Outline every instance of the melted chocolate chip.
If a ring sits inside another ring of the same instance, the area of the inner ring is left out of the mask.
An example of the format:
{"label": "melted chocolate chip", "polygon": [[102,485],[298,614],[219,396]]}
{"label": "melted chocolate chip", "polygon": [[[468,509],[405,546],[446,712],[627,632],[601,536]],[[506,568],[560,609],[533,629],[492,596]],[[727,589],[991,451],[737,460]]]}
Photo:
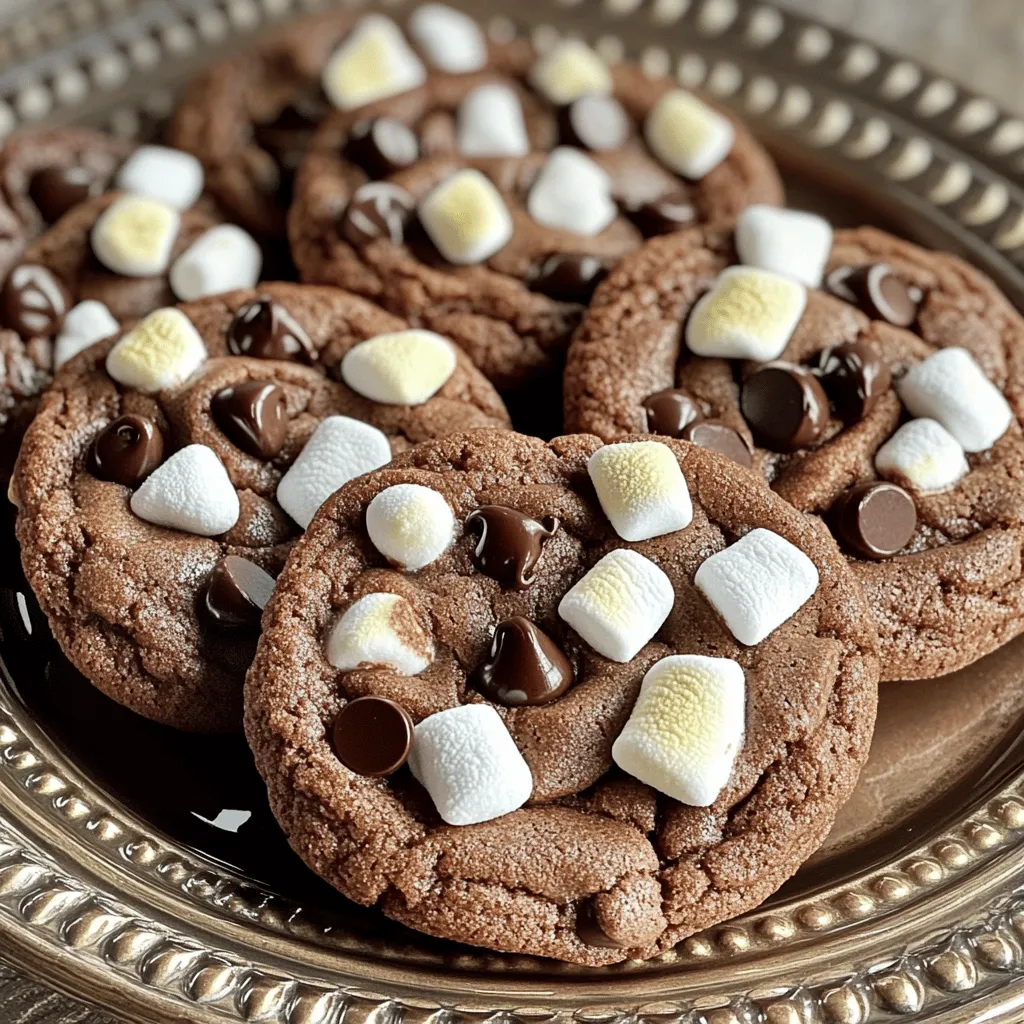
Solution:
{"label": "melted chocolate chip", "polygon": [[888,365],[872,345],[860,342],[842,344],[825,350],[820,355],[816,371],[837,415],[848,425],[858,422],[866,416],[891,386],[891,375]]}
{"label": "melted chocolate chip", "polygon": [[629,137],[631,129],[629,118],[621,103],[611,97],[594,94],[587,94],[577,99],[560,110],[558,120],[561,144],[599,152],[607,152],[621,148]]}
{"label": "melted chocolate chip", "polygon": [[826,279],[826,289],[838,297],[859,306],[864,313],[873,319],[882,320],[899,327],[910,327],[917,318],[920,296],[885,263],[855,267],[840,267],[829,273]]}
{"label": "melted chocolate chip", "polygon": [[312,362],[316,360],[316,351],[307,334],[285,307],[268,298],[257,298],[239,308],[233,321],[228,330],[227,347],[232,354],[258,358]]}
{"label": "melted chocolate chip", "polygon": [[683,187],[657,199],[626,207],[626,213],[645,237],[650,237],[679,231],[692,226],[697,222],[697,211],[691,200],[690,193]]}
{"label": "melted chocolate chip", "polygon": [[869,559],[883,559],[896,554],[909,543],[917,528],[917,515],[914,500],[908,492],[895,484],[884,482],[870,482],[857,485],[842,494],[833,505],[829,513],[829,520],[835,534],[842,544],[860,556]]}
{"label": "melted chocolate chip", "polygon": [[110,176],[99,174],[90,168],[82,166],[64,167],[54,166],[40,170],[33,175],[29,183],[28,195],[48,224],[53,224],[72,208],[88,198],[101,194],[108,186]]}
{"label": "melted chocolate chip", "polygon": [[473,555],[474,564],[483,573],[495,579],[504,586],[522,590],[527,589],[535,580],[534,570],[542,554],[544,542],[558,531],[560,524],[556,517],[545,517],[542,524],[512,508],[496,505],[485,505],[470,513],[465,524],[467,530],[481,530]]}
{"label": "melted chocolate chip", "polygon": [[340,232],[343,238],[357,248],[365,246],[379,239],[387,239],[396,244],[402,244],[416,205],[412,196],[402,187],[386,182],[375,182],[363,185],[355,191],[341,219]]}
{"label": "melted chocolate chip", "polygon": [[685,390],[670,388],[651,394],[644,400],[643,405],[646,415],[647,429],[649,433],[676,438],[682,437],[686,427],[690,424],[703,419],[703,414],[695,399]]}
{"label": "melted chocolate chip", "polygon": [[211,414],[220,429],[237,447],[256,458],[269,459],[280,453],[287,435],[288,423],[285,391],[271,381],[246,381],[222,390],[211,399]]}
{"label": "melted chocolate chip", "polygon": [[204,588],[202,602],[203,610],[209,621],[218,627],[228,629],[258,629],[262,612],[272,595],[275,583],[274,578],[259,566],[240,556],[226,555],[217,562]]}
{"label": "melted chocolate chip", "polygon": [[584,944],[601,948],[617,949],[623,948],[622,944],[610,938],[598,924],[594,901],[594,898],[587,898],[579,907],[577,911],[576,928],[577,935]]}
{"label": "melted chocolate chip", "polygon": [[379,777],[391,775],[404,765],[408,757],[413,737],[413,722],[407,710],[396,702],[376,696],[364,696],[349,702],[337,713],[331,728],[332,746],[337,757],[346,768],[360,776]]}
{"label": "melted chocolate chip", "polygon": [[509,707],[542,705],[552,702],[564,694],[572,685],[574,674],[572,665],[553,640],[527,618],[516,616],[498,623],[495,629],[489,657],[474,673],[473,686],[491,701]]}
{"label": "melted chocolate chip", "polygon": [[370,177],[383,178],[410,166],[420,158],[420,146],[417,137],[407,126],[396,120],[382,117],[358,121],[350,130],[345,147],[345,156],[362,168]]}
{"label": "melted chocolate chip", "polygon": [[601,260],[593,256],[582,254],[553,254],[533,267],[527,277],[527,284],[530,289],[559,301],[585,303],[589,301],[596,287],[607,273],[607,268]]}
{"label": "melted chocolate chip", "polygon": [[53,335],[57,333],[73,300],[65,285],[47,268],[37,264],[21,264],[11,271],[0,292],[0,323],[16,331],[24,338]]}
{"label": "melted chocolate chip", "polygon": [[151,419],[128,413],[115,420],[102,430],[96,438],[91,449],[90,470],[99,479],[110,481],[132,488],[136,487],[162,462],[164,451],[164,438],[158,426]]}
{"label": "melted chocolate chip", "polygon": [[747,468],[751,468],[753,464],[752,453],[745,439],[736,431],[725,424],[711,420],[701,420],[689,423],[682,432],[682,439],[701,447],[718,453]]}
{"label": "melted chocolate chip", "polygon": [[818,443],[822,438],[830,417],[828,399],[818,379],[807,368],[785,363],[767,364],[746,378],[741,389],[741,409],[758,442],[771,450],[781,452],[793,451]]}

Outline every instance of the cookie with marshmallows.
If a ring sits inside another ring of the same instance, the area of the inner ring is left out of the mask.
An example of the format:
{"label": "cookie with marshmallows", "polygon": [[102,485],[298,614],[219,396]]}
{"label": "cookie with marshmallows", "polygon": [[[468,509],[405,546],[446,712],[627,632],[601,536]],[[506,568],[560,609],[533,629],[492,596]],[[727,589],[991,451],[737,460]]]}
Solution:
{"label": "cookie with marshmallows", "polygon": [[732,223],[746,204],[780,202],[782,189],[771,159],[741,124],[665,79],[652,80],[630,63],[610,65],[580,40],[563,40],[541,55],[524,41],[494,41],[468,17],[440,4],[428,3],[413,10],[404,26],[376,13],[355,23],[324,65],[321,85],[331,112],[319,125],[296,177],[288,228],[294,258],[303,281],[334,284],[368,296],[412,322],[452,337],[500,389],[514,388],[557,367],[592,289],[610,265],[650,236],[696,223]]}
{"label": "cookie with marshmallows", "polygon": [[424,933],[491,948],[597,966],[657,955],[690,934],[753,907],[780,886],[823,840],[867,756],[877,706],[877,640],[863,593],[822,523],[797,511],[725,457],[679,441],[635,435],[605,447],[595,436],[564,436],[549,443],[510,432],[482,431],[424,443],[344,487],[322,506],[280,575],[245,691],[245,729],[277,818],[306,864],[346,895]]}
{"label": "cookie with marshmallows", "polygon": [[696,230],[652,242],[625,260],[598,291],[569,352],[565,383],[566,426],[610,439],[645,430],[716,447],[757,472],[798,509],[821,516],[830,524],[866,589],[881,634],[883,678],[928,678],[963,667],[1024,630],[1021,558],[1024,527],[1024,321],[986,276],[948,253],[929,251],[873,228],[832,232],[825,220],[797,211],[752,207],[740,216],[735,233]]}
{"label": "cookie with marshmallows", "polygon": [[259,292],[237,292],[159,310],[74,357],[60,371],[24,441],[11,486],[25,574],[65,654],[90,681],[113,699],[152,719],[192,731],[222,731],[240,728],[242,680],[254,650],[261,612],[287,553],[324,499],[349,478],[388,463],[394,454],[424,439],[455,431],[508,426],[500,398],[463,353],[441,336],[417,330],[364,300],[333,289],[271,284]]}

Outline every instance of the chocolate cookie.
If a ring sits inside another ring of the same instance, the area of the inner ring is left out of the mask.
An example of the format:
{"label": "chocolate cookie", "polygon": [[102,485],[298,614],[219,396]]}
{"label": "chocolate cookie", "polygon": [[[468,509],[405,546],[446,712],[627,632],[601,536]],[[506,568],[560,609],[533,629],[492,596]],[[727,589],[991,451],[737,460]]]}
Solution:
{"label": "chocolate cookie", "polygon": [[950,254],[928,251],[872,228],[832,233],[821,219],[787,211],[754,209],[742,216],[735,234],[695,230],[652,242],[623,262],[599,290],[569,353],[565,382],[566,423],[570,429],[589,430],[609,440],[644,429],[722,448],[725,440],[796,508],[823,516],[832,527],[865,587],[881,634],[883,678],[927,678],[957,669],[1000,646],[1024,629],[1021,547],[1024,540],[1024,321],[985,276]]}
{"label": "chocolate cookie", "polygon": [[[376,14],[358,23],[325,67],[323,86],[336,108],[320,126],[298,174],[288,223],[293,255],[303,281],[335,284],[373,298],[403,317],[452,337],[499,388],[514,388],[560,365],[568,339],[597,282],[614,262],[640,245],[645,235],[660,234],[694,223],[732,223],[748,202],[780,202],[782,187],[769,157],[741,125],[665,80],[648,80],[634,64],[609,65],[579,41],[564,41],[540,57],[525,42],[488,42],[471,20],[432,3],[414,11],[407,26],[419,56],[394,23]],[[377,51],[389,55],[388,81],[370,82],[362,65]]]}
{"label": "chocolate cookie", "polygon": [[389,462],[392,453],[445,431],[507,425],[499,396],[460,351],[436,335],[406,331],[404,323],[359,298],[331,289],[278,285],[257,293],[235,293],[156,311],[125,334],[91,346],[62,368],[26,436],[12,482],[25,573],[64,651],[77,668],[110,697],[146,716],[184,729],[209,731],[239,728],[242,679],[254,649],[260,611],[289,547],[323,498],[349,477]]}
{"label": "chocolate cookie", "polygon": [[877,704],[877,641],[863,593],[822,523],[802,515],[729,460],[692,445],[633,436],[614,446],[580,434],[545,442],[513,433],[487,431],[424,443],[343,488],[328,501],[294,549],[264,616],[264,632],[246,684],[245,729],[279,821],[306,864],[346,895],[426,933],[478,945],[595,965],[653,956],[693,932],[755,906],[778,887],[822,841],[866,758]]}

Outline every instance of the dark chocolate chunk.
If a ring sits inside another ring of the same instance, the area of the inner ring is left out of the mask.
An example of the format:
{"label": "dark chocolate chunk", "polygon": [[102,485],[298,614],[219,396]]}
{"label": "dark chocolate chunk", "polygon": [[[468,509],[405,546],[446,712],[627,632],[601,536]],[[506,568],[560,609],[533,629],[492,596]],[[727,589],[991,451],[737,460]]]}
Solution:
{"label": "dark chocolate chunk", "polygon": [[751,468],[753,464],[752,453],[745,439],[735,430],[725,424],[712,420],[700,420],[689,423],[683,430],[682,439],[706,449],[717,452],[747,468]]}
{"label": "dark chocolate chunk", "polygon": [[690,424],[703,419],[703,414],[695,399],[685,390],[670,388],[649,395],[643,402],[646,417],[647,429],[649,433],[676,438],[681,438],[686,427]]}
{"label": "dark chocolate chunk", "polygon": [[758,443],[774,451],[788,452],[814,445],[822,439],[830,417],[828,399],[817,377],[805,367],[780,362],[765,365],[746,378],[741,389],[741,409]]}
{"label": "dark chocolate chunk", "polygon": [[420,146],[416,135],[404,124],[391,118],[380,117],[358,121],[351,127],[345,147],[345,156],[362,168],[371,178],[383,178],[410,166],[420,158]]}
{"label": "dark chocolate chunk", "polygon": [[361,186],[355,191],[341,219],[339,230],[343,238],[357,248],[367,245],[379,239],[387,239],[396,244],[400,244],[404,241],[406,230],[415,210],[415,200],[404,188],[387,182],[372,182]]}
{"label": "dark chocolate chunk", "polygon": [[12,268],[0,292],[0,324],[17,332],[24,338],[53,336],[58,332],[66,314],[73,303],[72,296],[61,280],[44,266],[26,263]]}
{"label": "dark chocolate chunk", "polygon": [[866,416],[891,386],[891,377],[888,365],[872,345],[861,342],[843,344],[824,350],[820,355],[816,371],[837,415],[848,425],[858,422]]}
{"label": "dark chocolate chunk", "polygon": [[497,623],[489,656],[473,675],[473,686],[491,701],[508,707],[544,705],[565,694],[572,684],[574,673],[568,658],[548,636],[526,617],[516,616]]}
{"label": "dark chocolate chunk", "polygon": [[232,354],[258,358],[312,362],[318,358],[315,349],[307,334],[285,307],[269,298],[258,298],[240,307],[228,331],[227,346]]}
{"label": "dark chocolate chunk", "polygon": [[258,629],[263,609],[269,601],[275,586],[275,579],[258,565],[240,556],[228,555],[218,560],[203,591],[203,610],[210,621],[217,627],[230,629]]}
{"label": "dark chocolate chunk", "polygon": [[280,453],[287,435],[288,423],[285,391],[271,381],[246,381],[222,390],[211,399],[211,415],[221,431],[239,448],[256,458],[269,459]]}
{"label": "dark chocolate chunk", "polygon": [[528,288],[559,301],[585,303],[589,301],[596,287],[607,273],[607,266],[598,258],[589,254],[552,254],[532,268],[527,280]]}
{"label": "dark chocolate chunk", "polygon": [[331,728],[332,746],[337,757],[346,768],[360,776],[381,777],[391,775],[404,765],[408,757],[413,737],[413,722],[407,710],[396,702],[376,696],[364,696],[348,702],[336,715]]}
{"label": "dark chocolate chunk", "polygon": [[135,488],[161,464],[164,452],[164,438],[159,428],[151,419],[127,413],[109,424],[98,434],[91,449],[90,470],[97,478]]}
{"label": "dark chocolate chunk", "polygon": [[630,136],[631,130],[630,119],[621,103],[612,97],[595,94],[587,94],[577,99],[560,110],[558,119],[560,139],[563,144],[598,152],[607,152],[621,148]]}
{"label": "dark chocolate chunk", "polygon": [[37,171],[29,181],[28,195],[48,224],[53,224],[72,208],[88,198],[101,194],[108,186],[110,177],[83,166],[62,167],[54,166]]}
{"label": "dark chocolate chunk", "polygon": [[483,573],[495,579],[504,586],[520,590],[527,589],[534,581],[534,570],[541,556],[544,543],[558,531],[560,524],[556,517],[545,517],[542,524],[512,508],[496,505],[487,505],[473,511],[467,518],[465,525],[467,530],[480,530],[480,535],[473,553],[474,564]]}
{"label": "dark chocolate chunk", "polygon": [[889,265],[881,263],[855,267],[840,267],[829,273],[826,279],[826,289],[838,297],[859,306],[864,313],[873,319],[882,320],[899,327],[910,327],[917,318],[920,298],[919,293],[898,276]]}
{"label": "dark chocolate chunk", "polygon": [[897,553],[909,543],[917,527],[916,507],[912,496],[902,488],[889,482],[868,482],[857,485],[840,495],[829,511],[829,521],[838,540],[846,547],[866,559],[884,559]]}

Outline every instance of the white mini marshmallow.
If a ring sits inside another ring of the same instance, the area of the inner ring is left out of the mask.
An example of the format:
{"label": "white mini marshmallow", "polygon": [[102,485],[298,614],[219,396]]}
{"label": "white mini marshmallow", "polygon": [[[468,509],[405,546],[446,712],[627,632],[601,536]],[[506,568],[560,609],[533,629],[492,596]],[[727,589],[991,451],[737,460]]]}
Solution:
{"label": "white mini marshmallow", "polygon": [[663,95],[649,112],[644,125],[645,138],[654,155],[669,169],[691,180],[700,180],[721,163],[731,151],[735,137],[735,129],[731,121],[685,90],[675,89]]}
{"label": "white mini marshmallow", "polygon": [[706,559],[696,571],[694,582],[725,622],[739,643],[752,646],[757,644],[790,618],[813,596],[819,586],[819,574],[812,560],[792,543],[770,530],[757,527],[736,542]]}
{"label": "white mini marshmallow", "polygon": [[431,715],[416,725],[408,763],[413,776],[425,787],[443,820],[453,826],[471,825],[491,820],[516,810],[528,801],[533,791],[532,774],[501,718],[493,707],[483,704],[466,704]]}
{"label": "white mini marshmallow", "polygon": [[815,214],[754,203],[739,215],[735,230],[735,240],[740,262],[789,277],[810,288],[820,287],[825,266],[831,250],[833,234],[832,228],[828,221]]}
{"label": "white mini marshmallow", "polygon": [[611,193],[611,181],[607,173],[582,151],[568,147],[558,147],[549,156],[530,190],[527,200],[527,210],[535,221],[545,226],[587,236],[597,235],[615,219],[618,209]]}
{"label": "white mini marshmallow", "polygon": [[875,467],[880,476],[905,485],[921,493],[939,492],[950,488],[970,471],[962,445],[937,421],[925,417],[905,422],[875,453]]}
{"label": "white mini marshmallow", "polygon": [[503,248],[512,237],[513,223],[506,204],[494,184],[476,169],[464,169],[454,173],[432,189],[418,206],[419,218],[430,239],[448,262],[461,265],[481,263]]}
{"label": "white mini marshmallow", "polygon": [[991,448],[1009,427],[1013,420],[1012,410],[1000,390],[985,376],[984,372],[967,350],[959,347],[951,347],[942,349],[910,369],[897,385],[899,395],[909,412],[916,417],[931,418],[939,422],[961,445],[966,452],[980,452]]}
{"label": "white mini marshmallow", "polygon": [[54,368],[59,368],[70,359],[96,342],[117,332],[120,326],[105,304],[96,300],[84,300],[68,311],[55,341],[54,350]]}
{"label": "white mini marshmallow", "polygon": [[412,329],[377,336],[356,345],[344,355],[341,365],[341,378],[350,388],[366,398],[386,404],[415,406],[425,403],[449,380],[456,367],[456,355],[452,343],[434,332]]}
{"label": "white mini marshmallow", "polygon": [[482,69],[487,64],[487,43],[482,31],[474,20],[462,12],[440,3],[425,3],[415,9],[410,16],[408,22],[409,33],[430,64],[437,69],[450,73],[466,73]]}
{"label": "white mini marshmallow", "polygon": [[371,593],[355,601],[339,618],[328,636],[325,653],[329,663],[340,670],[349,671],[363,664],[387,665],[404,675],[412,676],[424,671],[432,662],[434,654],[433,642],[406,598],[389,593]]}
{"label": "white mini marshmallow", "polygon": [[316,429],[297,458],[279,482],[277,490],[277,502],[303,529],[307,527],[321,504],[337,490],[352,479],[385,465],[391,461],[391,449],[387,437],[375,427],[350,417],[336,415],[325,418]]}
{"label": "white mini marshmallow", "polygon": [[145,277],[163,273],[167,268],[180,224],[180,215],[176,209],[160,201],[128,193],[119,197],[106,208],[93,225],[90,236],[92,249],[100,263],[113,272],[130,277]]}
{"label": "white mini marshmallow", "polygon": [[322,73],[322,86],[329,101],[336,107],[343,110],[353,109],[418,87],[425,81],[426,71],[399,28],[391,19],[379,14],[369,14],[361,19],[344,41],[327,60]]}
{"label": "white mini marshmallow", "polygon": [[387,488],[375,496],[367,506],[366,515],[367,530],[371,541],[381,554],[400,567],[410,571],[415,571],[431,563],[447,550],[455,536],[455,520],[449,504],[442,495],[433,489],[417,484],[399,484]]}
{"label": "white mini marshmallow", "polygon": [[594,453],[588,461],[588,471],[603,510],[618,535],[628,541],[637,542],[680,530],[689,525],[693,518],[692,505],[686,481],[674,455],[666,445],[652,440],[604,445]]}
{"label": "white mini marshmallow", "polygon": [[106,360],[106,371],[113,379],[126,386],[150,393],[177,386],[187,380],[206,360],[207,352],[201,337],[186,315],[175,307],[166,307],[154,311],[127,333],[111,348]]}
{"label": "white mini marshmallow", "polygon": [[260,247],[248,233],[236,225],[220,224],[208,230],[177,258],[170,270],[169,281],[174,294],[182,301],[189,301],[241,288],[251,288],[259,281],[262,264],[262,253]]}
{"label": "white mini marshmallow", "polygon": [[212,449],[202,444],[193,444],[180,449],[153,471],[133,494],[130,501],[131,510],[140,518],[157,525],[180,530],[201,536],[213,536],[225,533],[236,524],[240,511],[239,498],[223,464]]}
{"label": "white mini marshmallow", "polygon": [[527,156],[530,148],[521,102],[514,88],[498,83],[487,83],[476,88],[463,99],[457,111],[457,146],[460,153],[468,157],[504,156],[517,157]]}
{"label": "white mini marshmallow", "polygon": [[695,305],[686,325],[686,345],[698,356],[770,361],[779,357],[793,333],[805,309],[807,297],[805,288],[794,280],[757,268],[737,266],[728,268],[719,275],[711,289]]}
{"label": "white mini marshmallow", "polygon": [[146,145],[138,148],[122,165],[116,177],[116,188],[162,202],[180,211],[186,210],[198,200],[204,189],[204,173],[201,163],[195,156],[177,149],[154,145]]}
{"label": "white mini marshmallow", "polygon": [[613,88],[612,76],[607,64],[588,46],[579,40],[567,39],[558,43],[537,61],[530,73],[531,84],[556,106],[567,105],[586,94],[609,95]]}
{"label": "white mini marshmallow", "polygon": [[628,549],[618,549],[607,554],[566,593],[559,604],[558,613],[595,651],[611,660],[622,663],[630,661],[654,635],[667,618],[674,601],[674,592],[668,576],[653,562],[638,552]]}
{"label": "white mini marshmallow", "polygon": [[612,746],[612,759],[621,769],[656,790],[687,805],[704,807],[712,805],[728,781],[745,733],[745,677],[741,665],[730,659],[691,655],[673,655],[658,661],[645,675],[637,702],[625,727]]}

